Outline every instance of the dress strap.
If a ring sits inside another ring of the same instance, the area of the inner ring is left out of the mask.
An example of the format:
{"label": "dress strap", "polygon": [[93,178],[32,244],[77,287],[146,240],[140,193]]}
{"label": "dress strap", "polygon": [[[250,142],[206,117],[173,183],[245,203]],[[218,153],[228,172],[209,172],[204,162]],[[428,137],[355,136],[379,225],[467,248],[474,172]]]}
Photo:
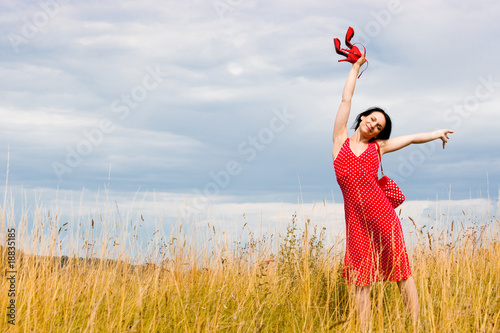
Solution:
{"label": "dress strap", "polygon": [[381,171],[382,175],[384,175],[381,159],[381,156],[380,149],[379,145],[377,141],[374,141],[375,144],[377,148],[376,150],[377,150],[378,155],[380,163]]}

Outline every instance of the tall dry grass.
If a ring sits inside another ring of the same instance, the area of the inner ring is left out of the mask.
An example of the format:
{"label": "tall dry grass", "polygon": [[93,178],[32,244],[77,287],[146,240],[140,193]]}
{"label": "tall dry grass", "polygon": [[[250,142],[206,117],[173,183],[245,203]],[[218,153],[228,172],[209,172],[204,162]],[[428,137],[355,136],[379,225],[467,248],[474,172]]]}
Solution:
{"label": "tall dry grass", "polygon": [[[256,236],[244,226],[245,237],[235,242],[230,242],[223,231],[211,226],[202,231],[198,228],[184,231],[180,225],[167,240],[155,235],[149,244],[149,253],[141,257],[150,263],[139,263],[140,254],[130,255],[131,240],[139,237],[131,233],[112,234],[103,232],[98,240],[90,231],[95,221],[80,221],[79,238],[70,238],[73,256],[59,257],[64,222],[41,209],[33,216],[33,224],[28,223],[25,215],[17,225],[18,244],[32,244],[16,255],[16,325],[9,325],[6,317],[8,281],[0,279],[0,332],[358,332],[358,324],[352,301],[352,289],[341,279],[343,241],[326,242],[327,230],[315,227],[313,222],[292,217],[286,231],[281,235]],[[419,332],[500,332],[500,262],[499,221],[493,217],[486,225],[480,225],[464,214],[463,219],[450,222],[446,230],[414,227],[411,237],[416,240],[410,251],[411,264],[418,290],[420,305]],[[412,326],[395,283],[374,283],[372,293],[372,332],[412,332]],[[6,248],[2,247],[1,272],[7,271]],[[3,229],[14,222],[4,213]],[[403,218],[403,224],[413,222]]]}

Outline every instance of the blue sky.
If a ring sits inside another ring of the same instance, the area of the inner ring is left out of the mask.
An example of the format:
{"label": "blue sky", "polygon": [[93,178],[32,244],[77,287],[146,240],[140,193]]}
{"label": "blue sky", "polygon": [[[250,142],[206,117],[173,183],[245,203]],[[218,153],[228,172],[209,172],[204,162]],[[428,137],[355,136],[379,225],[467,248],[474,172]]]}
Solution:
{"label": "blue sky", "polygon": [[304,202],[342,201],[331,159],[333,121],[349,66],[333,51],[333,37],[343,38],[349,25],[355,28],[354,40],[366,44],[369,67],[357,83],[350,124],[357,113],[371,106],[383,106],[393,119],[393,136],[450,128],[456,130],[444,151],[437,142],[415,146],[384,156],[384,171],[398,182],[409,200],[459,199],[497,197],[500,180],[500,139],[498,135],[500,100],[500,67],[498,63],[500,32],[500,3],[492,1],[256,1],[252,0],[132,1],[88,1],[48,0],[44,1],[1,1],[0,25],[2,40],[0,106],[0,170],[4,175],[9,162],[9,186],[31,189],[79,191],[84,188],[94,191],[107,187],[118,193],[159,192],[166,198],[187,198],[191,207],[202,209],[208,199],[223,202]]}

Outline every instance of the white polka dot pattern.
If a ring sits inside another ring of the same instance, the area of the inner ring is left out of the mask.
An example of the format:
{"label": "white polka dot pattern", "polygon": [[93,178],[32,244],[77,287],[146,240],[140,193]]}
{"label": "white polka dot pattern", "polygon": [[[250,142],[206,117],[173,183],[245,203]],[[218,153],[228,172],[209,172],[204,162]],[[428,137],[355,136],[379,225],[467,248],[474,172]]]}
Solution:
{"label": "white polka dot pattern", "polygon": [[383,177],[378,180],[378,183],[384,193],[394,209],[401,205],[405,200],[405,196],[401,191],[399,187],[393,180],[388,177],[384,175]]}
{"label": "white polka dot pattern", "polygon": [[346,139],[339,153],[334,162],[336,177],[343,194],[346,226],[346,249],[343,274],[349,284],[353,283],[358,286],[367,285],[379,280],[399,281],[412,276],[400,221],[391,204],[378,184],[378,172],[379,164],[378,155],[374,143],[370,143],[368,147],[360,156],[356,156],[350,148],[349,139]]}

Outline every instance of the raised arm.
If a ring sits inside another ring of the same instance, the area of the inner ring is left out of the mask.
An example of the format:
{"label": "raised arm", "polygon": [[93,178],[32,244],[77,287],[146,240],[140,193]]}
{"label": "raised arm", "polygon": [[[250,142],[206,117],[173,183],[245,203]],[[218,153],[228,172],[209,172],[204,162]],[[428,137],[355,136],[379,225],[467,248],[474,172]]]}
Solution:
{"label": "raised arm", "polygon": [[396,151],[407,146],[411,144],[419,144],[429,142],[437,139],[441,139],[443,143],[443,150],[445,147],[445,145],[449,139],[448,134],[455,133],[451,130],[447,129],[443,129],[432,132],[416,134],[387,139],[378,141],[380,146],[381,154],[383,154],[391,152]]}
{"label": "raised arm", "polygon": [[358,60],[357,62],[353,64],[344,87],[342,95],[342,100],[336,115],[333,131],[333,149],[332,153],[333,159],[335,159],[343,143],[348,137],[347,124],[350,112],[351,106],[351,102],[360,68],[366,60],[365,60],[364,53]]}

